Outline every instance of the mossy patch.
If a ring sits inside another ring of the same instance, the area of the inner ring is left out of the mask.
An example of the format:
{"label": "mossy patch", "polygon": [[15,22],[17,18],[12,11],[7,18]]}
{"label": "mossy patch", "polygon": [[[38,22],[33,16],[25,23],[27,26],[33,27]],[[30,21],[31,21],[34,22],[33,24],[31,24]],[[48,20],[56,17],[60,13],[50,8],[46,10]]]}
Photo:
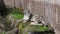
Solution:
{"label": "mossy patch", "polygon": [[49,30],[49,27],[47,27],[36,25],[31,25],[27,28],[32,30],[35,31],[44,31]]}
{"label": "mossy patch", "polygon": [[23,23],[22,21],[19,25],[20,34],[24,33],[23,32],[23,29],[29,25],[29,22]]}
{"label": "mossy patch", "polygon": [[11,13],[14,17],[18,19],[22,19],[24,15],[25,14],[21,13],[23,12],[17,9],[13,9]]}

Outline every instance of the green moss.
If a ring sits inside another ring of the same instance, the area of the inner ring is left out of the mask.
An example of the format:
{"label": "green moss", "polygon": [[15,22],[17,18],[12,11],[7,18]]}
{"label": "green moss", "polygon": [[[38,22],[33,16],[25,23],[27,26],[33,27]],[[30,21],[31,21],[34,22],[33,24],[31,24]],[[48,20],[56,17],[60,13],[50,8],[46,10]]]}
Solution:
{"label": "green moss", "polygon": [[12,14],[15,18],[20,19],[24,18],[23,17],[23,14],[17,14],[19,13],[15,14],[17,13],[13,14]]}
{"label": "green moss", "polygon": [[20,34],[22,34],[24,28],[24,24],[21,23],[19,26]]}
{"label": "green moss", "polygon": [[24,33],[23,32],[23,30],[28,24],[29,26],[29,22],[23,23],[22,21],[19,25],[20,34]]}
{"label": "green moss", "polygon": [[14,17],[18,19],[22,19],[24,15],[25,14],[21,13],[23,12],[17,9],[13,9],[11,13]]}
{"label": "green moss", "polygon": [[3,34],[7,33],[3,31],[2,34]]}
{"label": "green moss", "polygon": [[[25,23],[21,22],[19,26],[20,34],[24,33],[23,32],[23,29],[26,28],[27,28],[28,31],[44,31],[42,32],[49,30],[49,27],[47,27],[36,25],[29,25],[29,22]],[[27,34],[27,32],[25,33]]]}
{"label": "green moss", "polygon": [[49,30],[49,27],[47,27],[36,25],[31,25],[27,28],[32,30],[35,31],[44,31]]}

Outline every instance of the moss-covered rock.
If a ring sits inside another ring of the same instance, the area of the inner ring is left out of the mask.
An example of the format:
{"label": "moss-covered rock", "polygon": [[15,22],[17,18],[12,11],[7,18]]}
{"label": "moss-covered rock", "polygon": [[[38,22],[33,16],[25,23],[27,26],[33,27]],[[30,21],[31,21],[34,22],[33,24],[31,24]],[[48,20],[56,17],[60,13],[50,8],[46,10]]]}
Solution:
{"label": "moss-covered rock", "polygon": [[42,26],[36,25],[29,25],[25,28],[24,29],[23,34],[25,34],[29,32],[35,32],[33,31],[39,32],[43,32],[52,30],[52,28]]}
{"label": "moss-covered rock", "polygon": [[17,9],[13,9],[11,13],[14,17],[18,19],[22,19],[24,15],[25,14],[21,13],[23,12]]}
{"label": "moss-covered rock", "polygon": [[13,22],[12,28],[13,27],[17,26],[17,22],[15,21],[22,19],[24,15],[22,12],[21,13],[19,9],[12,9],[10,14],[7,15],[7,22],[10,23],[10,27]]}

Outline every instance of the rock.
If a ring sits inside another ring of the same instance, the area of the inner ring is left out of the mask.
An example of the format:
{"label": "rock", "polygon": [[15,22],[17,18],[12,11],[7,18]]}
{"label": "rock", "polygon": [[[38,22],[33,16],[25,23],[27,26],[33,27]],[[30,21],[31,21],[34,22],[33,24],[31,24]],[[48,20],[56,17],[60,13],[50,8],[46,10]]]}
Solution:
{"label": "rock", "polygon": [[[50,28],[48,28],[45,30],[43,27],[42,29],[40,29],[41,28],[41,26],[38,25],[38,26],[36,26],[34,25],[34,27],[32,27],[32,25],[29,25],[23,29],[23,34],[55,34],[55,32],[54,32],[53,28],[50,27]],[[44,30],[42,31],[43,28]],[[38,26],[40,26],[38,27]],[[39,27],[40,27],[40,28]]]}
{"label": "rock", "polygon": [[15,28],[11,30],[6,32],[6,34],[18,34],[17,31],[18,33],[17,28]]}
{"label": "rock", "polygon": [[12,16],[11,14],[7,16],[7,21],[11,23],[11,25],[12,27],[15,20],[13,16],[13,14]]}
{"label": "rock", "polygon": [[0,22],[0,29],[4,30],[5,28],[4,24],[1,24]]}

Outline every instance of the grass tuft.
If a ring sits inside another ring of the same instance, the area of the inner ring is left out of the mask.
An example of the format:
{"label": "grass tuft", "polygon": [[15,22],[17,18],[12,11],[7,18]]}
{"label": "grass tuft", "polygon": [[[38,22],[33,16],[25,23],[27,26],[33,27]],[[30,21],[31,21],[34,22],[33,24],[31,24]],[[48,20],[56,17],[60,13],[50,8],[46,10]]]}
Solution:
{"label": "grass tuft", "polygon": [[13,9],[11,13],[16,19],[22,19],[24,15],[25,14],[21,13],[23,12],[17,9]]}

